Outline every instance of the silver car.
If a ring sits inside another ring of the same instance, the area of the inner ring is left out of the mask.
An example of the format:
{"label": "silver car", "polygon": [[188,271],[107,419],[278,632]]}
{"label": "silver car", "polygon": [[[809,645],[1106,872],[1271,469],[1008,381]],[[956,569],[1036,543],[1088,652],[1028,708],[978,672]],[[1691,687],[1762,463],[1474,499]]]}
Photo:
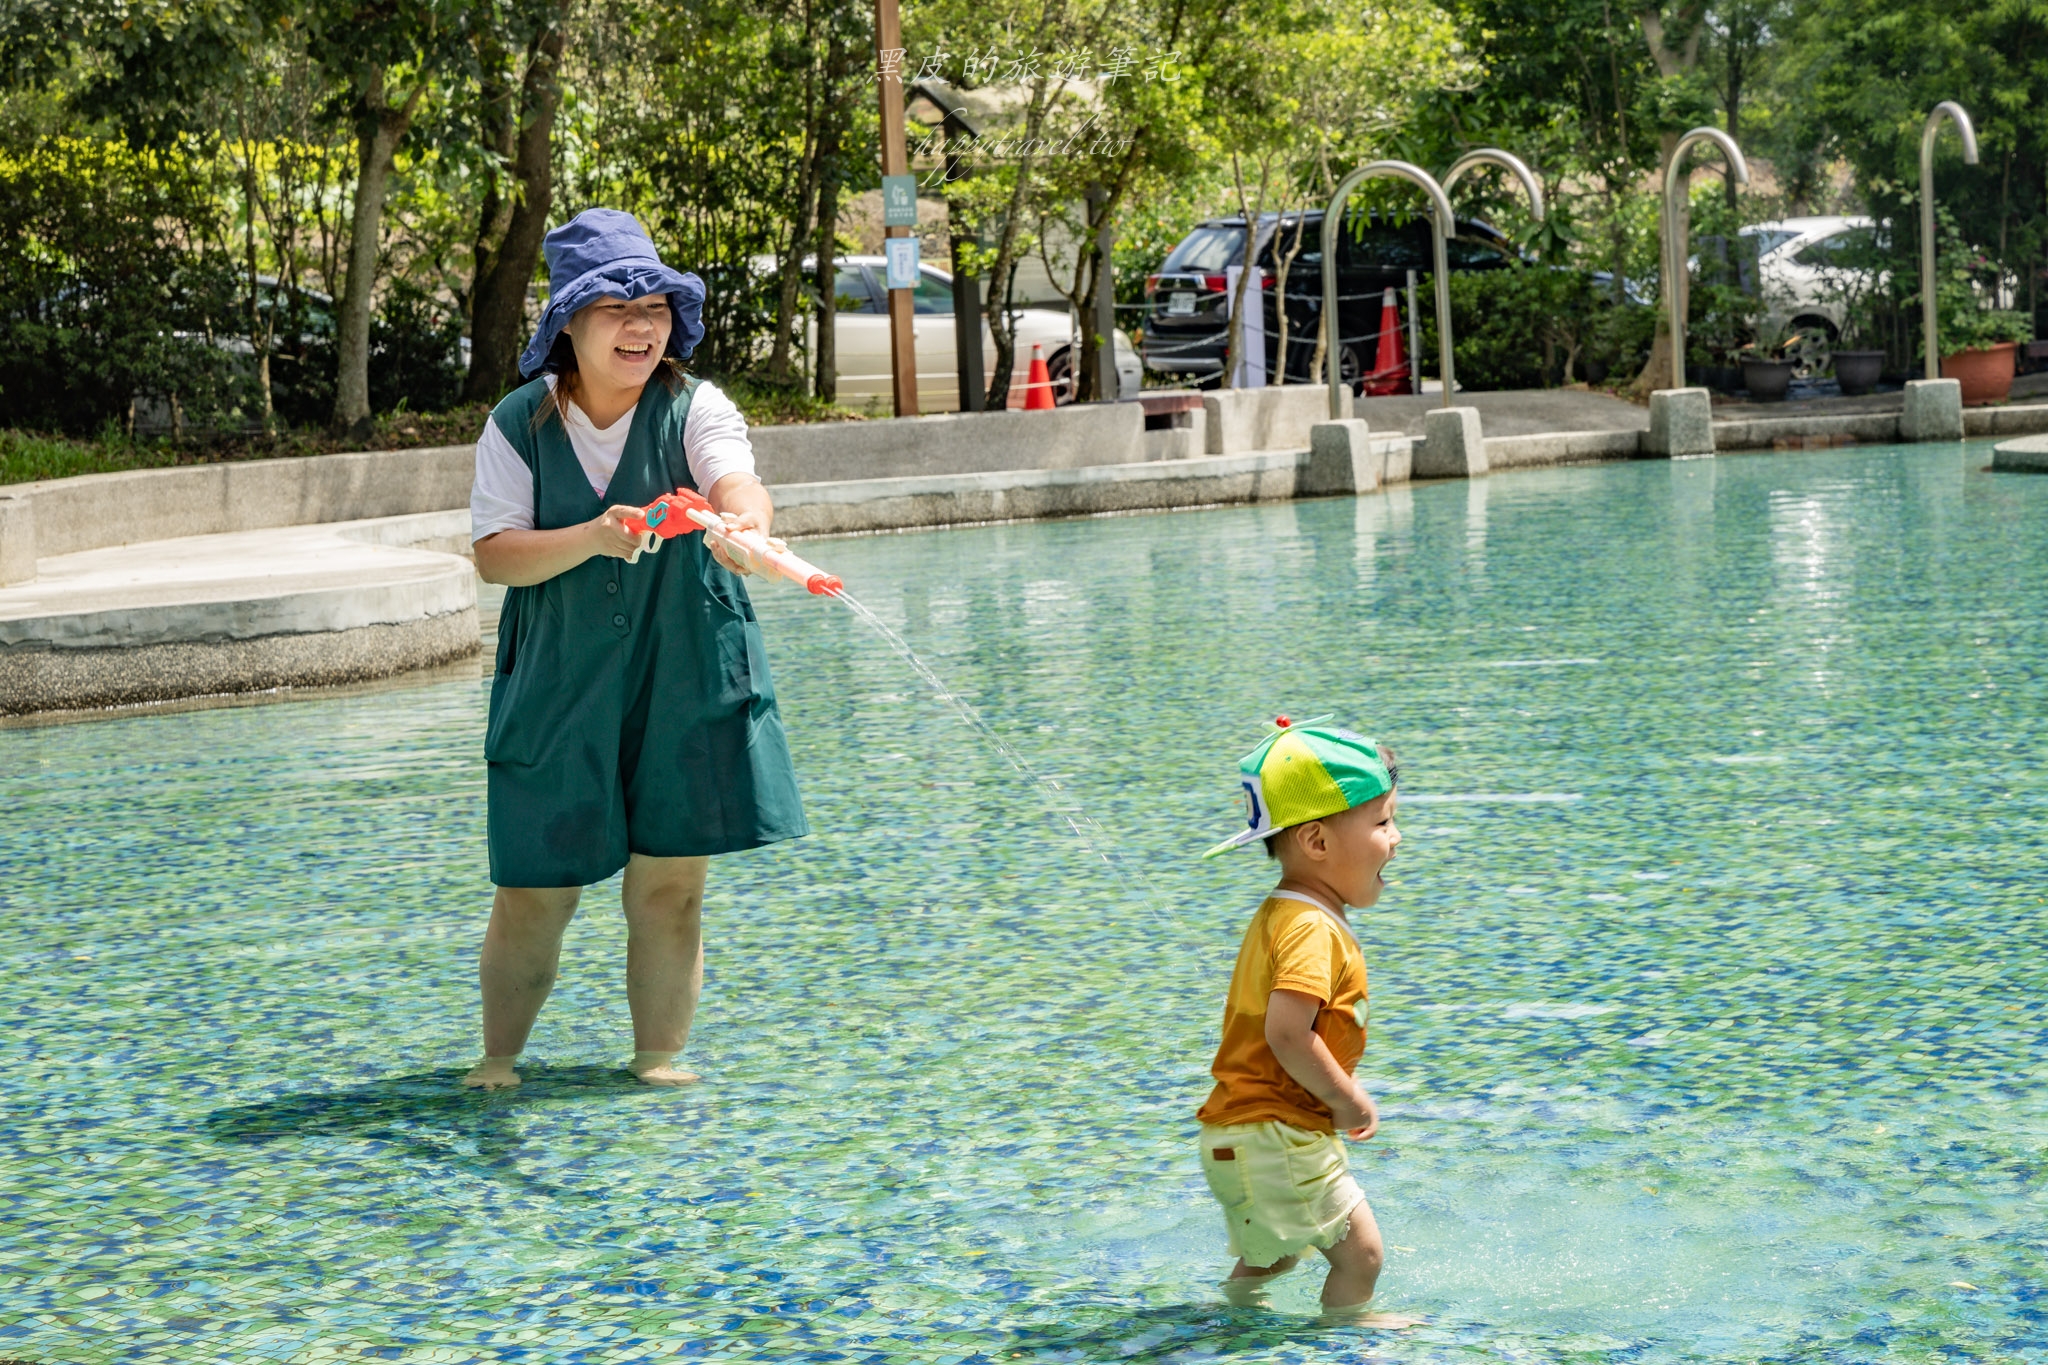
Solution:
{"label": "silver car", "polygon": [[[837,260],[835,347],[838,404],[859,408],[887,408],[893,395],[885,256],[856,255]],[[960,408],[951,275],[938,267],[920,264],[920,282],[912,297],[919,406],[926,413],[950,413]],[[1069,312],[1023,307],[1012,311],[1017,344],[1007,406],[1022,407],[1033,343],[1038,343],[1048,366],[1056,405],[1072,401],[1072,366],[1080,351],[1078,332]],[[1121,330],[1114,335],[1120,397],[1135,397],[1142,386],[1142,358]],[[994,343],[984,318],[982,325],[982,350],[985,366],[994,360]],[[807,340],[815,354],[815,317],[807,323]],[[815,270],[815,260],[806,259],[804,269]]]}
{"label": "silver car", "polygon": [[1880,226],[1868,217],[1814,216],[1763,222],[1743,228],[1740,235],[1755,246],[1766,327],[1780,328],[1793,337],[1786,350],[1804,375],[1827,370],[1844,324],[1844,307],[1834,292],[1845,270],[1861,268],[1851,262],[1868,259],[1872,247],[1879,245]]}

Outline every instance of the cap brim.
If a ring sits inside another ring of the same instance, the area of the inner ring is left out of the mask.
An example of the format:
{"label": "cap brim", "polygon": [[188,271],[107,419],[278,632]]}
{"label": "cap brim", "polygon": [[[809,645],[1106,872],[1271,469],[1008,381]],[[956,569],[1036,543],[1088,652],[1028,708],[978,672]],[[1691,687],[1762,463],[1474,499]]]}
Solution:
{"label": "cap brim", "polygon": [[1268,828],[1252,828],[1243,830],[1219,843],[1200,856],[1205,859],[1216,856],[1225,852],[1268,837],[1278,831]]}

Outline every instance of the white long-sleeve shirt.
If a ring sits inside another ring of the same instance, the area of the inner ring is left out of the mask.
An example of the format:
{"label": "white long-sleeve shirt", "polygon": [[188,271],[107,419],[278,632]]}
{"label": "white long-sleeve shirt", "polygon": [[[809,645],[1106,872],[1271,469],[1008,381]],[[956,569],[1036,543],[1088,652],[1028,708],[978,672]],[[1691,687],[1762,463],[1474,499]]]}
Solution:
{"label": "white long-sleeve shirt", "polygon": [[[500,530],[535,528],[533,473],[494,422],[488,420],[478,441],[471,503],[473,543]],[[684,454],[697,488],[708,494],[718,480],[734,473],[755,474],[755,463],[745,421],[737,406],[712,383],[697,384],[684,425]],[[593,490],[602,499],[620,460],[632,425],[632,409],[606,428],[598,429],[573,401],[562,406],[571,447]],[[552,389],[556,377],[548,374],[547,382]]]}

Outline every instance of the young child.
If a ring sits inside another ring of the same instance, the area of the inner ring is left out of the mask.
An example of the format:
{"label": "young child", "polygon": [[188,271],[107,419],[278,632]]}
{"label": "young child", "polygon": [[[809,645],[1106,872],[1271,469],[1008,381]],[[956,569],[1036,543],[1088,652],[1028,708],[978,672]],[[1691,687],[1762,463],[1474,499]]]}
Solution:
{"label": "young child", "polygon": [[1362,1313],[1373,1293],[1384,1255],[1381,1236],[1363,1193],[1351,1177],[1339,1130],[1355,1142],[1370,1139],[1378,1127],[1377,1107],[1352,1076],[1365,1044],[1367,976],[1345,907],[1371,907],[1383,889],[1382,872],[1397,850],[1395,760],[1390,748],[1348,730],[1312,722],[1294,727],[1282,716],[1275,732],[1239,763],[1249,826],[1203,856],[1263,840],[1281,875],[1253,916],[1239,952],[1225,1008],[1221,1043],[1211,1068],[1217,1084],[1198,1114],[1203,1172],[1227,1219],[1230,1251],[1239,1258],[1224,1288],[1232,1302],[1257,1302],[1269,1281],[1293,1267],[1304,1248],[1315,1246],[1331,1264],[1320,1298],[1326,1312]]}

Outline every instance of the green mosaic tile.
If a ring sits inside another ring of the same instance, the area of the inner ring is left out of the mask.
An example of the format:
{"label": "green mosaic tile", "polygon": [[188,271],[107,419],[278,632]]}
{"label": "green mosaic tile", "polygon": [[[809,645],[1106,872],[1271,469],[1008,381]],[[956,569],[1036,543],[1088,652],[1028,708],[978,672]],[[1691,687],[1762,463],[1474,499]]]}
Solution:
{"label": "green mosaic tile", "polygon": [[[1021,777],[850,614],[793,592],[757,596],[815,836],[715,867],[694,1089],[657,1093],[630,1080],[616,883],[587,896],[520,1092],[480,1096],[453,1085],[475,1050],[474,954],[485,916],[481,687],[460,683],[301,703],[0,732],[0,990],[0,1356],[52,1365],[273,1361],[1274,1362],[2048,1362],[2040,1133],[2048,1130],[2048,479],[1988,475],[1984,446],[1888,448],[1510,473],[1356,499],[820,542],[811,547],[1103,835],[1084,847]],[[1222,1305],[1223,1234],[1191,1150],[1225,979],[1265,860],[1195,858],[1236,820],[1232,765],[1271,714],[1328,711],[1393,739],[1403,751],[1405,842],[1384,905],[1358,919],[1373,982],[1373,1037],[1362,1070],[1386,1125],[1352,1160],[1389,1242],[1384,1305],[1427,1321],[1400,1335],[1319,1324],[1311,1272],[1281,1282],[1269,1312]]]}

